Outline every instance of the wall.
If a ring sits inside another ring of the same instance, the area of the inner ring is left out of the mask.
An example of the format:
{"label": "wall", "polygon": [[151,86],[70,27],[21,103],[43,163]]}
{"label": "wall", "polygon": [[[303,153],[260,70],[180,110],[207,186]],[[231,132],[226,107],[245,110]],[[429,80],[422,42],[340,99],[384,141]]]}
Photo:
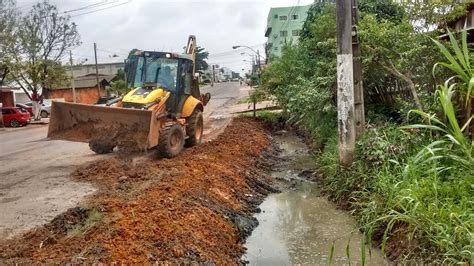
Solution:
{"label": "wall", "polygon": [[26,103],[31,101],[27,95],[22,91],[20,92],[17,91],[14,93],[15,103]]}
{"label": "wall", "polygon": [[11,91],[0,91],[0,101],[3,105],[1,106],[6,107],[13,107],[14,105],[14,101],[13,92]]}
{"label": "wall", "polygon": [[[99,97],[98,96],[98,90],[95,86],[94,88],[76,88],[76,97],[77,103],[91,104],[95,104],[97,101]],[[51,99],[64,98],[66,102],[73,102],[72,91],[72,89],[59,89],[55,90],[50,90],[49,93],[49,98]],[[105,95],[106,94],[104,89],[101,89],[101,95]]]}

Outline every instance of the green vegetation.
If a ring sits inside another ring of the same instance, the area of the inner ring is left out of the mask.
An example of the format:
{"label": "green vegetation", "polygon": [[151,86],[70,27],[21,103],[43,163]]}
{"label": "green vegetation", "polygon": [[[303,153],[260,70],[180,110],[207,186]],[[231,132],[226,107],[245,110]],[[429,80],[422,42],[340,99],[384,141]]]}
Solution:
{"label": "green vegetation", "polygon": [[[392,260],[446,263],[474,263],[474,166],[471,106],[474,82],[474,54],[467,43],[465,31],[458,36],[448,33],[450,41],[439,41],[438,36],[445,32],[425,30],[435,23],[444,26],[450,20],[465,13],[465,3],[452,7],[451,1],[396,2],[389,1],[359,0],[361,14],[358,29],[361,43],[367,119],[366,131],[358,140],[356,147],[356,160],[351,168],[340,167],[338,161],[338,140],[336,126],[336,50],[335,5],[331,3],[315,3],[310,10],[299,44],[284,47],[282,57],[274,60],[262,74],[262,88],[274,96],[284,109],[283,113],[289,123],[297,126],[309,133],[318,144],[320,172],[324,177],[320,183],[331,199],[352,210],[369,243],[376,243]],[[423,23],[412,23],[422,19]]]}

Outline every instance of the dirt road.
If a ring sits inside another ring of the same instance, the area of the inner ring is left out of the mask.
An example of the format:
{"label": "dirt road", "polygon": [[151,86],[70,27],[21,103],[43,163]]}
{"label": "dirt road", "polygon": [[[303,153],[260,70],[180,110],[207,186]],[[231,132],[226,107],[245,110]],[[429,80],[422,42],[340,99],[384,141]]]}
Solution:
{"label": "dirt road", "polygon": [[268,193],[277,191],[272,184],[272,179],[264,173],[273,166],[272,156],[276,151],[271,148],[271,137],[263,124],[256,120],[240,118],[234,120],[217,139],[186,150],[176,158],[157,160],[150,158],[135,159],[114,157],[84,165],[72,174],[73,179],[95,184],[99,191],[75,208],[70,209],[55,218],[49,223],[8,241],[0,241],[0,264],[62,264],[70,262],[74,264],[119,263],[148,265],[156,262],[165,265],[201,263],[223,265],[238,265],[244,251],[242,243],[258,222],[252,216],[258,205]]}
{"label": "dirt road", "polygon": [[[85,163],[115,156],[113,155],[97,155],[90,151],[87,144],[46,139],[47,126],[30,126],[25,128],[0,131],[0,209],[3,213],[0,217],[0,238],[10,237],[23,231],[45,223],[66,210],[77,205],[85,197],[95,192],[96,188],[88,183],[74,181],[69,178],[70,174],[79,166]],[[202,88],[202,92],[211,92],[212,98],[204,113],[206,121],[205,130],[205,138],[211,139],[230,121],[228,109],[240,97],[244,97],[245,93],[235,81],[230,83],[218,83],[213,87],[207,86]]]}

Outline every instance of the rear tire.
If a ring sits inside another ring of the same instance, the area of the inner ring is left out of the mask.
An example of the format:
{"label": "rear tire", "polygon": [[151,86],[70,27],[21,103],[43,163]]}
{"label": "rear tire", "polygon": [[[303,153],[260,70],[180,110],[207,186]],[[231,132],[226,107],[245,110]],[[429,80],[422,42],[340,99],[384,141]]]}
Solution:
{"label": "rear tire", "polygon": [[20,122],[19,121],[15,119],[11,119],[10,122],[10,126],[13,127],[18,127],[20,126]]}
{"label": "rear tire", "polygon": [[181,126],[176,124],[170,126],[164,127],[160,130],[160,134],[158,146],[158,151],[160,155],[167,158],[171,158],[177,156],[183,149],[185,140],[184,132]]}
{"label": "rear tire", "polygon": [[113,150],[115,146],[113,145],[102,144],[100,143],[90,142],[89,145],[90,149],[96,153],[99,154],[104,154],[111,153]]}
{"label": "rear tire", "polygon": [[188,137],[186,140],[186,147],[191,147],[200,144],[201,142],[203,131],[203,115],[201,111],[197,109],[196,109],[191,116],[191,117],[188,118],[186,128],[186,132]]}
{"label": "rear tire", "polygon": [[48,112],[43,110],[43,111],[40,112],[41,119],[42,118],[48,118],[49,115]]}

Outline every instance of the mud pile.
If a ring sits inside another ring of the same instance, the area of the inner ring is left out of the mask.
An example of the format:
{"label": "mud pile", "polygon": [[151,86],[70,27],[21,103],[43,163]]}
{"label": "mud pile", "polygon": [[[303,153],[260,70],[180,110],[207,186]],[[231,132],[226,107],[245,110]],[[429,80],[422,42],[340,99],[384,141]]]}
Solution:
{"label": "mud pile", "polygon": [[179,157],[171,159],[125,159],[115,158],[96,162],[79,169],[74,173],[74,178],[96,184],[99,188],[99,193],[78,209],[71,210],[55,219],[49,224],[31,231],[13,240],[0,243],[0,264],[25,263],[36,262],[54,264],[70,262],[75,263],[113,262],[142,263],[152,263],[156,262],[175,263],[207,262],[219,264],[238,264],[244,251],[242,243],[258,223],[252,216],[266,194],[277,191],[269,178],[263,173],[271,167],[272,147],[270,138],[263,125],[256,121],[247,119],[235,119],[229,127],[215,140],[184,151]]}

